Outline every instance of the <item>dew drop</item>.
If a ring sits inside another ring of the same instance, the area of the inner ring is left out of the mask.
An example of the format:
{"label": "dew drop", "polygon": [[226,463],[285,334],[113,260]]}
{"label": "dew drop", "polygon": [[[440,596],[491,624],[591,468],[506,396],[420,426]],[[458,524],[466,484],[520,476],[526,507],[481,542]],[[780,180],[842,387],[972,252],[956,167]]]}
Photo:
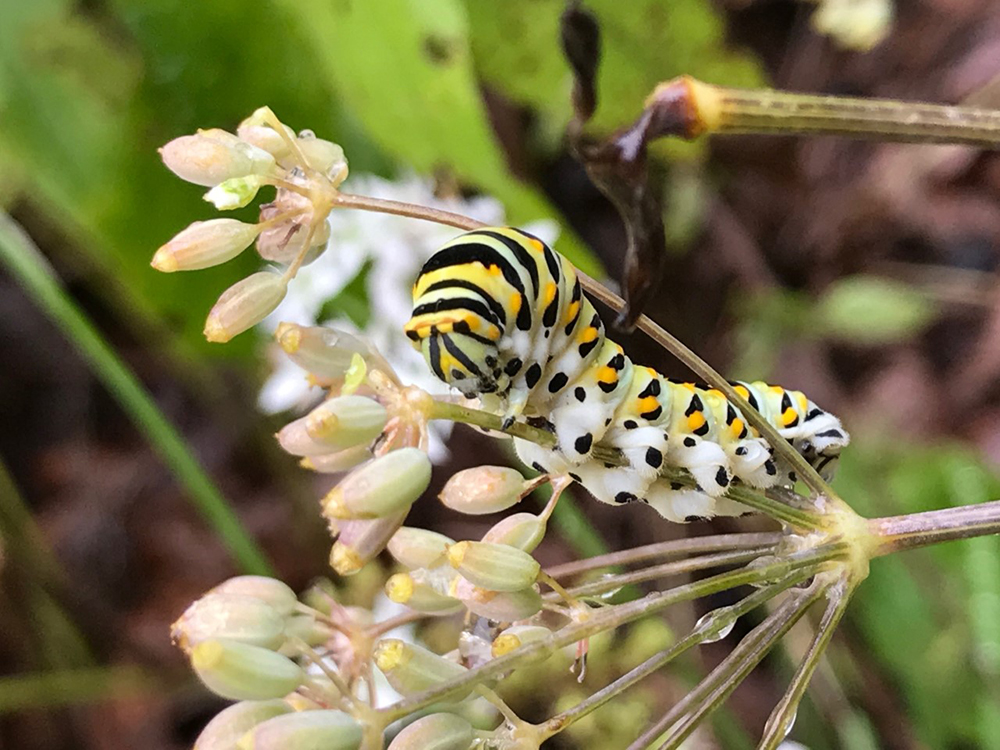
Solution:
{"label": "dew drop", "polygon": [[736,616],[725,610],[715,610],[701,617],[695,624],[694,631],[703,635],[702,643],[712,643],[722,640],[731,633],[736,623]]}

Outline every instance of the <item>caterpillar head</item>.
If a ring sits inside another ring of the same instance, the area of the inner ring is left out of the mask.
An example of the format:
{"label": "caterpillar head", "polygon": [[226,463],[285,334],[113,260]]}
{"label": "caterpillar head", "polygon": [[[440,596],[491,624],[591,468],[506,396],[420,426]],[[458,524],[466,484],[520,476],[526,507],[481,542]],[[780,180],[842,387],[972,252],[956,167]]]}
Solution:
{"label": "caterpillar head", "polygon": [[427,323],[413,317],[405,328],[406,335],[421,352],[430,369],[439,379],[462,392],[467,398],[484,394],[502,392],[509,388],[509,379],[499,365],[500,355],[496,343],[467,330],[462,321]]}

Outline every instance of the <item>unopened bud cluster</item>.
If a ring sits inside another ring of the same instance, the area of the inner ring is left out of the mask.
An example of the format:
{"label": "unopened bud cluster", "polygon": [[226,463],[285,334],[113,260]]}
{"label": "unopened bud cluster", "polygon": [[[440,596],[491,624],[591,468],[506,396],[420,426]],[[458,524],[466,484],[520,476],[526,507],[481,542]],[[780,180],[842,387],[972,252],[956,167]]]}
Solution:
{"label": "unopened bud cluster", "polygon": [[287,284],[301,265],[315,259],[327,246],[330,231],[327,219],[338,189],[349,172],[342,148],[305,129],[297,134],[265,107],[258,110],[240,124],[235,134],[215,128],[174,139],[159,150],[165,165],[185,181],[211,188],[203,197],[220,211],[244,207],[254,200],[262,186],[276,187],[275,200],[261,206],[259,222],[251,224],[232,219],[217,219],[193,223],[156,251],[151,266],[163,272],[198,270],[225,263],[238,255],[256,241],[257,253],[265,260],[287,267],[284,271],[262,271],[246,277],[225,291],[211,310],[204,329],[208,341],[225,342],[261,321],[279,305],[287,291]]}

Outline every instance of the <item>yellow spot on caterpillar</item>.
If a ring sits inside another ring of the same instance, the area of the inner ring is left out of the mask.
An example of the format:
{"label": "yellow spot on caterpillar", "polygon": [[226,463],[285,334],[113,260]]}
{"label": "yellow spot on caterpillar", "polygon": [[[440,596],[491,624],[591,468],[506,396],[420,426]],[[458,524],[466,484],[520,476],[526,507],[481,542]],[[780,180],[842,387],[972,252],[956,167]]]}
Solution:
{"label": "yellow spot on caterpillar", "polygon": [[501,336],[501,332],[499,328],[494,325],[490,325],[490,326],[486,333],[486,337],[493,341],[498,340]]}
{"label": "yellow spot on caterpillar", "polygon": [[444,371],[449,372],[453,367],[456,361],[448,354],[442,353],[439,359],[440,368]]}
{"label": "yellow spot on caterpillar", "polygon": [[609,366],[602,366],[597,372],[597,378],[598,382],[608,383],[609,384],[617,381],[617,371]]}
{"label": "yellow spot on caterpillar", "polygon": [[442,323],[437,326],[439,333],[446,334],[453,332],[453,322],[448,322],[446,323]]}
{"label": "yellow spot on caterpillar", "polygon": [[798,416],[794,408],[790,407],[782,413],[781,418],[783,426],[787,426],[795,422]]}
{"label": "yellow spot on caterpillar", "polygon": [[544,244],[540,241],[536,239],[529,238],[528,241],[529,246],[536,252],[542,253],[544,249]]}
{"label": "yellow spot on caterpillar", "polygon": [[580,307],[580,302],[576,301],[571,303],[567,309],[566,313],[562,322],[564,325],[567,324],[575,318],[577,314]]}
{"label": "yellow spot on caterpillar", "polygon": [[646,367],[645,369],[649,374],[654,379],[659,377],[659,374],[654,368],[650,367]]}
{"label": "yellow spot on caterpillar", "polygon": [[480,325],[480,318],[475,315],[469,315],[463,319],[463,320],[472,332],[478,329]]}
{"label": "yellow spot on caterpillar", "polygon": [[741,385],[734,386],[735,391],[739,396],[745,400],[749,400],[750,395],[749,391],[746,387]]}
{"label": "yellow spot on caterpillar", "polygon": [[550,282],[546,285],[544,297],[544,301],[545,305],[549,305],[555,298],[557,289],[557,285],[553,282]]}
{"label": "yellow spot on caterpillar", "polygon": [[510,309],[515,316],[517,315],[521,308],[522,302],[522,298],[521,294],[517,292],[513,292],[510,297],[509,304]]}
{"label": "yellow spot on caterpillar", "polygon": [[688,417],[688,429],[693,432],[702,428],[706,421],[704,414],[697,410]]}
{"label": "yellow spot on caterpillar", "polygon": [[696,391],[695,390],[695,386],[694,383],[686,382],[681,384],[682,386],[692,392]]}
{"label": "yellow spot on caterpillar", "polygon": [[598,337],[598,330],[594,327],[586,327],[580,332],[579,339],[580,343],[588,343],[597,339]]}
{"label": "yellow spot on caterpillar", "polygon": [[733,436],[738,438],[742,433],[745,428],[743,420],[737,417],[730,426],[732,431]]}
{"label": "yellow spot on caterpillar", "polygon": [[773,392],[778,395],[782,395],[783,394],[785,389],[783,387],[779,386],[769,386],[769,389]]}
{"label": "yellow spot on caterpillar", "polygon": [[493,276],[497,277],[501,275],[502,271],[499,265],[490,265],[487,269],[489,273]]}
{"label": "yellow spot on caterpillar", "polygon": [[795,397],[799,404],[800,408],[802,412],[807,412],[808,401],[806,396],[801,392],[797,392]]}
{"label": "yellow spot on caterpillar", "polygon": [[649,396],[638,399],[638,411],[640,414],[653,411],[659,407],[659,400],[654,396]]}

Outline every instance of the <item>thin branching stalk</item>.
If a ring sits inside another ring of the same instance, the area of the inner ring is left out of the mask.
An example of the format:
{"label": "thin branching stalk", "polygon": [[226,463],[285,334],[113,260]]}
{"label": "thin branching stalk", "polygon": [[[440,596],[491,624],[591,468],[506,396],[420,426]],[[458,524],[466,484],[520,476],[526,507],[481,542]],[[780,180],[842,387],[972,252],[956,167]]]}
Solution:
{"label": "thin branching stalk", "polygon": [[542,726],[546,737],[550,737],[598,708],[655,672],[695,645],[716,640],[743,615],[794,585],[804,580],[807,576],[800,573],[789,577],[778,583],[761,588],[733,605],[715,610],[707,615],[689,634],[669,648],[651,657],[624,675],[593,694],[575,706],[547,720]]}
{"label": "thin branching stalk", "polygon": [[806,577],[820,571],[823,564],[848,555],[850,544],[838,541],[791,554],[764,565],[753,565],[713,576],[650,595],[638,600],[597,610],[586,620],[572,623],[545,638],[528,643],[452,680],[380,710],[388,722],[397,720],[481,682],[541,656],[553,653],[557,649],[660,611],[674,605],[744,585],[773,581],[806,570]]}
{"label": "thin branching stalk", "polygon": [[664,563],[621,574],[604,576],[598,580],[570,588],[569,595],[579,598],[602,595],[616,590],[624,586],[717,567],[745,563],[762,556],[773,553],[776,549],[773,545],[742,550],[732,550],[691,557],[686,559]]}
{"label": "thin branching stalk", "polygon": [[644,750],[666,731],[670,731],[664,742],[659,746],[660,750],[668,750],[678,747],[702,721],[707,716],[719,707],[783,636],[805,613],[808,609],[823,593],[830,582],[818,577],[808,588],[794,591],[759,625],[746,635],[721,663],[667,713],[649,727],[629,746],[628,750]]}
{"label": "thin branching stalk", "polygon": [[557,578],[564,578],[600,568],[647,562],[663,558],[695,554],[735,550],[742,550],[775,545],[780,541],[783,535],[778,532],[748,532],[713,535],[659,542],[553,566],[545,569],[548,574]]}
{"label": "thin branching stalk", "polygon": [[839,580],[826,589],[827,605],[806,653],[799,664],[785,693],[769,717],[758,745],[758,750],[776,750],[788,735],[793,726],[798,708],[807,687],[850,601],[857,584],[845,571]]}

